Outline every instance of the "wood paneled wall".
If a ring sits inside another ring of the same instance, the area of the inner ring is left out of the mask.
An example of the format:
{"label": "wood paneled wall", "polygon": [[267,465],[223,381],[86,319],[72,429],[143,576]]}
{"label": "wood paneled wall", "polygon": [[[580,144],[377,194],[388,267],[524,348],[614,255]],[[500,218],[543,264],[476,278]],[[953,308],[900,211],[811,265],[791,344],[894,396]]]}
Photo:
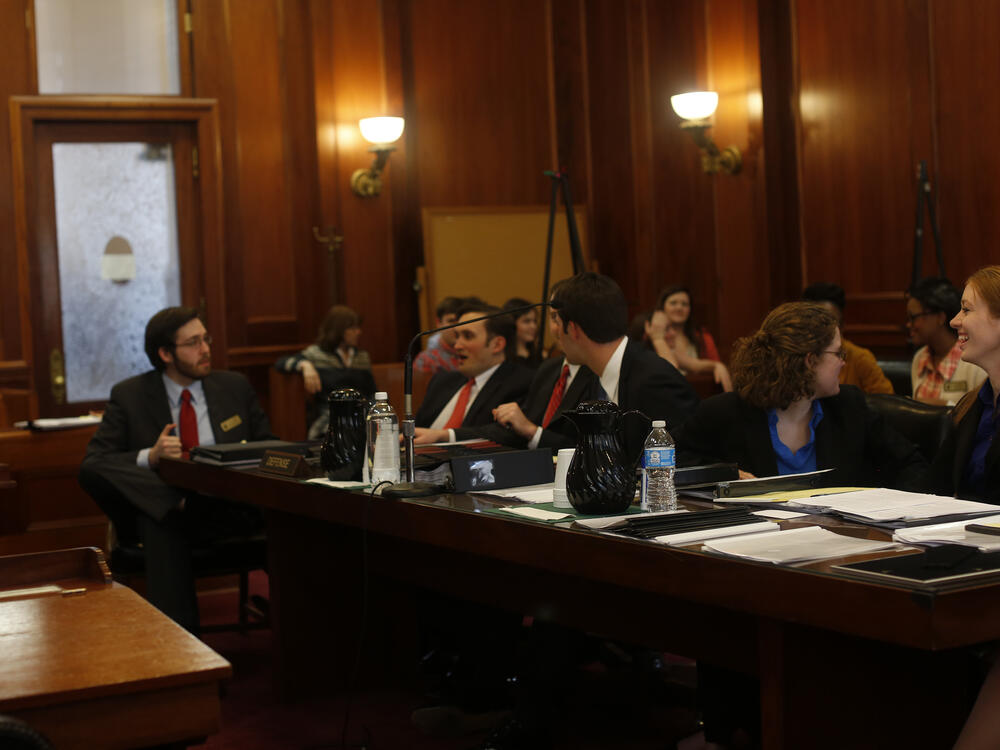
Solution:
{"label": "wood paneled wall", "polygon": [[[995,89],[1000,53],[991,32],[1000,20],[1000,6],[990,0],[768,0],[380,0],[191,0],[193,27],[187,94],[219,99],[225,184],[228,365],[261,372],[278,352],[307,342],[333,296],[365,316],[364,346],[380,361],[398,360],[417,323],[414,277],[422,258],[420,211],[425,206],[527,205],[548,202],[550,186],[543,169],[567,167],[576,199],[587,206],[591,247],[599,269],[620,281],[634,313],[650,307],[664,284],[683,281],[692,288],[696,316],[717,333],[724,352],[775,304],[796,295],[806,281],[837,280],[848,290],[847,333],[858,342],[903,354],[902,293],[909,281],[918,160],[929,162],[949,273],[955,281],[994,259],[993,246],[1000,237],[1000,187],[991,174],[1000,157],[985,144],[1000,121]],[[703,175],[698,154],[669,107],[669,95],[701,86],[716,88],[721,96],[711,135],[720,146],[737,145],[744,154],[744,170],[735,177]],[[28,370],[17,363],[29,322],[16,305],[10,185],[0,184],[0,385],[20,386]],[[372,161],[355,121],[370,114],[403,114],[407,127],[385,171],[383,195],[367,200],[350,194],[349,175]],[[0,2],[0,37],[6,53],[0,93],[34,93],[33,32],[23,24],[30,0]],[[338,227],[344,244],[333,257],[312,236],[312,227]],[[927,236],[924,272],[934,271],[932,240]],[[0,174],[9,171],[9,149],[0,149]],[[8,137],[6,118],[0,118],[0,137]]]}

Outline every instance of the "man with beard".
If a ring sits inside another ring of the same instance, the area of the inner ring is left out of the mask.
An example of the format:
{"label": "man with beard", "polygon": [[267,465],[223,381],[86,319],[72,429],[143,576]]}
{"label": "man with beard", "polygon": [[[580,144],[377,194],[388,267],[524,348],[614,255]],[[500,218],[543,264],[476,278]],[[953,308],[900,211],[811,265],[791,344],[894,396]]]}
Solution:
{"label": "man with beard", "polygon": [[260,515],[254,509],[213,498],[187,494],[166,484],[156,473],[161,457],[184,458],[193,446],[272,438],[268,422],[247,379],[239,373],[211,370],[211,339],[194,308],[172,307],[157,312],[146,325],[145,351],[154,369],[114,385],[101,425],[89,444],[79,475],[80,484],[112,519],[119,535],[135,535],[144,547],[148,600],[184,627],[196,632],[199,626],[191,556],[191,546],[210,544],[213,539],[252,533],[261,529]]}

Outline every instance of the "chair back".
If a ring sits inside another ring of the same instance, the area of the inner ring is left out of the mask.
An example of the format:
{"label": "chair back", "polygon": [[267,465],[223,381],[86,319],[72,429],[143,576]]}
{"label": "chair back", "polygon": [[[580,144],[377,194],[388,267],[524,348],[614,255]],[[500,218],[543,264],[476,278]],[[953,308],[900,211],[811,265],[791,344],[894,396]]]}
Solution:
{"label": "chair back", "polygon": [[894,360],[878,360],[877,364],[883,373],[893,386],[894,393],[900,396],[912,396],[911,360]]}
{"label": "chair back", "polygon": [[893,394],[865,394],[868,407],[878,412],[893,429],[917,445],[921,452],[928,461],[933,461],[950,428],[949,407],[926,404],[909,398]]}

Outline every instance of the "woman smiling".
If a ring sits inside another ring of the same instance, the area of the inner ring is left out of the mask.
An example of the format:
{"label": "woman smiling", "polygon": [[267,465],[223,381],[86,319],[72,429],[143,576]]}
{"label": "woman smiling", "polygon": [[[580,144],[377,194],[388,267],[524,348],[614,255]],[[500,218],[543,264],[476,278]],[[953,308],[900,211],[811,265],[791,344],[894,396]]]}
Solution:
{"label": "woman smiling", "polygon": [[988,376],[981,388],[965,395],[951,413],[955,428],[938,453],[928,479],[929,491],[992,503],[1000,502],[1000,444],[994,444],[997,427],[997,398],[1000,393],[1000,266],[989,266],[973,273],[966,284],[958,314],[950,321],[957,334],[957,345],[963,361],[981,367]]}

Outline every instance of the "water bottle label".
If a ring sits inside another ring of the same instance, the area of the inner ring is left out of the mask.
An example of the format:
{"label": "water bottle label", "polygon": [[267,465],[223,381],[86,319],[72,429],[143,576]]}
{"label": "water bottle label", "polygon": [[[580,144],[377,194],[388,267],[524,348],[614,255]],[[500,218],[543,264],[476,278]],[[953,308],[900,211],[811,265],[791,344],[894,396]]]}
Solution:
{"label": "water bottle label", "polygon": [[675,464],[675,451],[674,447],[658,447],[654,448],[645,448],[643,456],[643,468],[673,468]]}

